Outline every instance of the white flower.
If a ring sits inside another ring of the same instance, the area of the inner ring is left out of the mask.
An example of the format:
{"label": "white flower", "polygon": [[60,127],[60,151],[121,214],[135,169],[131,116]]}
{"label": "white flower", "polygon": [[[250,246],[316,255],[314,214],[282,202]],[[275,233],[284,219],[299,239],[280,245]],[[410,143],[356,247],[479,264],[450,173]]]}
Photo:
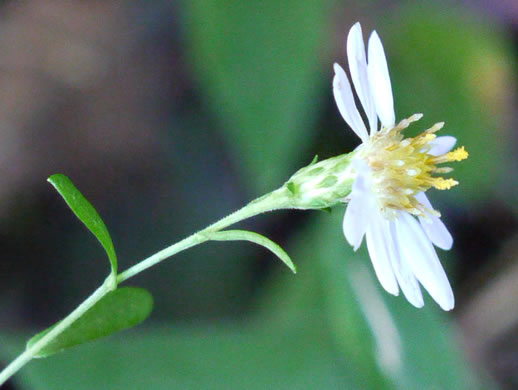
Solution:
{"label": "white flower", "polygon": [[[382,286],[391,294],[398,295],[400,287],[410,303],[420,308],[424,304],[419,282],[442,308],[450,311],[454,306],[454,296],[449,282],[433,246],[447,250],[451,248],[453,239],[424,193],[428,188],[448,189],[457,184],[454,180],[431,175],[450,172],[451,168],[436,168],[437,164],[465,159],[467,155],[463,147],[450,152],[456,141],[453,136],[436,137],[434,133],[442,128],[443,123],[438,123],[418,136],[405,139],[401,133],[411,123],[420,119],[422,115],[416,114],[396,125],[391,84],[383,46],[376,32],[372,32],[368,44],[367,60],[360,23],[356,23],[350,30],[347,41],[347,53],[352,81],[368,122],[368,130],[356,106],[348,78],[340,65],[334,64],[333,92],[339,111],[347,123],[363,142],[354,152],[352,166],[357,175],[349,195],[343,226],[345,237],[355,250],[360,246],[364,236],[375,272]],[[381,123],[378,129],[378,117]]]}

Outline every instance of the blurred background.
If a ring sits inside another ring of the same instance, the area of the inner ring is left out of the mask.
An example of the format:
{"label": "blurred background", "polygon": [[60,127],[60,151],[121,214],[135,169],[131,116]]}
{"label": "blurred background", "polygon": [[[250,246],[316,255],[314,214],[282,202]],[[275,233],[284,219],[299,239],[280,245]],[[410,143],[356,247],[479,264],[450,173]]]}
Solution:
{"label": "blurred background", "polygon": [[297,169],[309,163],[316,153],[323,159],[352,150],[359,142],[339,115],[332,96],[333,61],[346,65],[345,42],[348,29],[360,20],[365,36],[376,28],[386,48],[398,119],[420,112],[425,114],[414,130],[445,120],[444,134],[455,135],[471,154],[453,173],[461,184],[450,191],[429,193],[455,238],[453,250],[439,253],[453,285],[457,303],[454,312],[445,313],[427,296],[425,308],[416,310],[402,297],[389,296],[378,284],[364,247],[356,255],[344,240],[341,225],[344,207],[336,207],[331,213],[285,211],[254,218],[238,226],[260,232],[282,245],[299,266],[295,276],[270,253],[249,243],[208,243],[172,258],[124,284],[149,288],[156,302],[151,318],[136,328],[28,365],[4,389],[437,389],[518,388],[518,225],[517,92],[518,4],[514,1],[301,1],[297,0],[248,2],[228,0],[153,1],[85,1],[45,0],[30,2],[6,1],[0,2],[0,268],[0,357],[2,366],[24,349],[24,339],[68,314],[102,282],[110,270],[102,248],[80,224],[45,179],[53,173],[66,173],[99,211],[112,235],[121,270],[233,211],[255,198],[278,187]]}

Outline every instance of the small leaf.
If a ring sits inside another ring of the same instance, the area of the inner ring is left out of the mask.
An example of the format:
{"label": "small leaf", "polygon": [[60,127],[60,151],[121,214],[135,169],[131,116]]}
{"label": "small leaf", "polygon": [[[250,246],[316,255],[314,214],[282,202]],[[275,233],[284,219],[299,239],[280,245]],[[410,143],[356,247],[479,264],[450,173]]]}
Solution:
{"label": "small leaf", "polygon": [[[123,287],[110,292],[91,308],[81,317],[46,346],[40,350],[36,357],[46,357],[76,345],[80,344],[109,335],[115,332],[135,326],[146,319],[151,312],[153,304],[153,299],[150,293],[145,289],[133,287]],[[33,336],[27,343],[26,349],[30,347],[56,326],[56,324]]]}
{"label": "small leaf", "polygon": [[296,267],[287,253],[277,244],[264,236],[257,233],[241,230],[229,230],[210,233],[210,239],[216,241],[239,241],[241,240],[253,242],[264,247],[272,252],[291,269],[293,273],[296,273]]}
{"label": "small leaf", "polygon": [[54,174],[47,179],[56,189],[77,217],[94,235],[102,245],[108,256],[111,266],[111,272],[114,277],[117,275],[117,256],[109,233],[102,219],[90,202],[85,198],[68,177],[62,174]]}

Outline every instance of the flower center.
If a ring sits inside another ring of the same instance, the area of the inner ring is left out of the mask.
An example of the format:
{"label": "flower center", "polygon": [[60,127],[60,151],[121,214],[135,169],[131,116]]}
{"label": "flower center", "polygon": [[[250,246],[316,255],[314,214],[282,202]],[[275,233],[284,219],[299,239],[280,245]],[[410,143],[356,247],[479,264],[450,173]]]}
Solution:
{"label": "flower center", "polygon": [[360,152],[360,157],[366,161],[372,170],[373,189],[377,196],[381,210],[388,218],[395,214],[395,210],[404,210],[415,215],[425,216],[425,212],[440,216],[437,211],[428,209],[419,202],[415,197],[418,193],[423,192],[432,187],[441,190],[447,190],[459,183],[453,179],[434,175],[452,172],[452,167],[436,167],[440,164],[467,159],[468,155],[463,146],[452,151],[441,155],[428,154],[431,148],[431,141],[436,139],[435,133],[443,127],[443,122],[438,123],[414,138],[404,138],[401,132],[412,123],[420,119],[423,114],[415,114],[409,118],[403,120],[393,128],[383,128],[371,137],[369,142],[364,144]]}

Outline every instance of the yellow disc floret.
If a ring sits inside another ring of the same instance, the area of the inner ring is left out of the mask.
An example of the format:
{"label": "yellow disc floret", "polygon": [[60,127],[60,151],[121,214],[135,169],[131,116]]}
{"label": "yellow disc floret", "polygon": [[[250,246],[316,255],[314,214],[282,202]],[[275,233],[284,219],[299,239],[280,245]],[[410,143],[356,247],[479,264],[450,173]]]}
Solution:
{"label": "yellow disc floret", "polygon": [[456,180],[433,175],[448,173],[453,169],[449,167],[436,167],[440,164],[467,159],[468,154],[463,147],[438,156],[430,154],[431,142],[436,139],[435,133],[443,127],[444,123],[438,123],[414,138],[404,138],[401,133],[411,123],[420,119],[423,114],[416,114],[402,121],[393,128],[383,128],[371,136],[369,142],[364,143],[358,151],[360,157],[366,161],[372,170],[373,188],[377,195],[379,205],[383,212],[389,217],[397,210],[404,210],[413,214],[424,216],[426,212],[435,215],[440,215],[436,211],[425,208],[415,197],[418,193],[423,192],[432,187],[441,190],[449,189],[458,184]]}

